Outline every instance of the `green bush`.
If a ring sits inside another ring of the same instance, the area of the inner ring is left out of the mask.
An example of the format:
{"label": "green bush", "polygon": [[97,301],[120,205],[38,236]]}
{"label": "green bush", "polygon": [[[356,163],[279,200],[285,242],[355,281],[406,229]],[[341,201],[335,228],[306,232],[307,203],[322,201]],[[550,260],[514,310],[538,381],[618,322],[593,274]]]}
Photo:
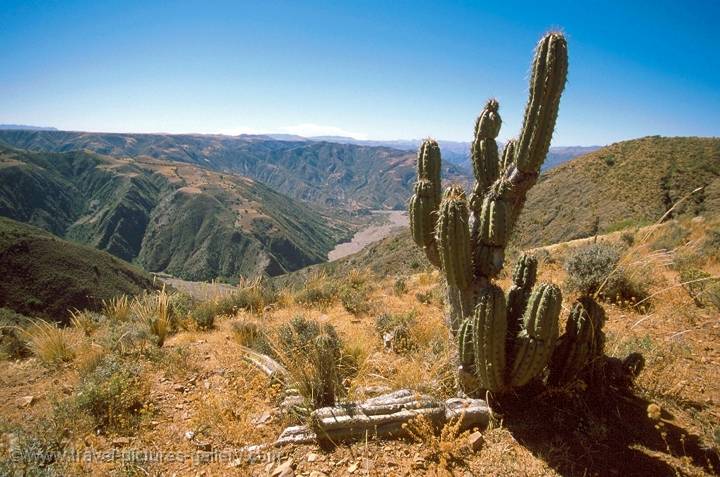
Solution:
{"label": "green bush", "polygon": [[340,299],[345,310],[354,315],[366,314],[371,311],[371,304],[369,300],[368,292],[365,288],[345,287],[340,291]]}
{"label": "green bush", "polygon": [[136,429],[139,424],[148,396],[148,388],[140,373],[140,367],[116,354],[108,354],[101,359],[94,368],[87,369],[88,373],[81,380],[79,391],[75,399],[74,405],[77,410],[91,417],[94,422],[95,428],[104,432],[128,433]]}
{"label": "green bush", "polygon": [[204,302],[199,304],[191,311],[190,316],[199,329],[204,330],[212,329],[214,325],[215,316],[219,314],[217,305],[211,302]]}
{"label": "green bush", "polygon": [[170,308],[173,319],[172,322],[175,327],[177,326],[177,322],[188,317],[195,304],[193,297],[185,293],[177,292],[169,295],[168,303]]}
{"label": "green bush", "polygon": [[148,328],[141,323],[134,321],[116,322],[111,325],[100,339],[100,342],[104,348],[116,353],[124,355],[132,355],[145,352],[150,348],[158,345],[157,337],[152,334]]}
{"label": "green bush", "polygon": [[573,251],[568,257],[565,264],[567,276],[565,285],[567,289],[583,294],[592,295],[596,294],[608,300],[620,302],[626,301],[635,302],[648,296],[648,289],[649,285],[644,274],[637,274],[637,278],[631,277],[620,264],[621,253],[615,246],[599,242],[580,247]]}
{"label": "green bush", "polygon": [[680,279],[685,289],[694,301],[698,307],[711,307],[720,312],[720,279],[715,278],[708,273],[698,269],[690,268],[692,269],[682,270],[680,274]]}
{"label": "green bush", "polygon": [[407,287],[406,278],[404,277],[397,277],[393,285],[393,291],[396,296],[400,296],[404,295],[407,291]]}

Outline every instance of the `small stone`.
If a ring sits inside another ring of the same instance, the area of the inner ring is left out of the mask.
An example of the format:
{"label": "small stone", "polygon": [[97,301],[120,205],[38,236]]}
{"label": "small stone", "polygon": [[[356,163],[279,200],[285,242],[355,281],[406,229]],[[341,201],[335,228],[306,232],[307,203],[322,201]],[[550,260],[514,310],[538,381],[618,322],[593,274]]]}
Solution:
{"label": "small stone", "polygon": [[34,396],[30,395],[31,396],[25,396],[19,399],[19,407],[24,408],[31,406],[35,401],[35,400]]}
{"label": "small stone", "polygon": [[474,452],[479,451],[482,447],[484,443],[484,438],[481,432],[477,431],[468,436],[468,445],[470,449]]}
{"label": "small stone", "polygon": [[650,419],[655,421],[659,421],[661,417],[662,413],[660,406],[654,403],[652,403],[648,405],[647,410],[647,414]]}
{"label": "small stone", "polygon": [[272,418],[272,414],[268,411],[264,412],[258,416],[252,419],[252,424],[256,425],[263,424],[267,423]]}
{"label": "small stone", "polygon": [[207,441],[208,442],[196,442],[194,443],[195,445],[198,450],[205,451],[211,451],[212,447],[212,446],[211,442]]}
{"label": "small stone", "polygon": [[112,440],[112,444],[115,446],[124,446],[129,444],[131,440],[127,437],[117,437]]}
{"label": "small stone", "polygon": [[177,384],[173,386],[173,390],[177,392],[184,392],[186,387],[181,384]]}
{"label": "small stone", "polygon": [[191,440],[195,437],[195,433],[192,431],[186,431],[184,434],[185,439],[190,440]]}
{"label": "small stone", "polygon": [[315,453],[311,452],[307,454],[306,459],[307,457],[307,462],[311,462],[310,463],[314,462],[318,459],[318,455]]}
{"label": "small stone", "polygon": [[271,477],[294,477],[295,473],[292,466],[294,460],[289,459],[276,467],[271,474]]}
{"label": "small stone", "polygon": [[209,390],[211,386],[209,381],[208,380],[204,380],[203,385],[206,390]]}
{"label": "small stone", "polygon": [[320,471],[314,470],[310,472],[309,477],[327,477],[329,476],[325,473]]}
{"label": "small stone", "polygon": [[358,469],[358,465],[357,463],[353,463],[347,468],[348,473],[353,474]]}

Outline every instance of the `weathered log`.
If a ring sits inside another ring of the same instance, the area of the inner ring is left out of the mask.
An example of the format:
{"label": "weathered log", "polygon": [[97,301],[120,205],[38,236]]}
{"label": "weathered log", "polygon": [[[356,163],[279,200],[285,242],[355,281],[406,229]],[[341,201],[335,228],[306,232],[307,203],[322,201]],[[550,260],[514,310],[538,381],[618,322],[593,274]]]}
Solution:
{"label": "weathered log", "polygon": [[311,426],[295,426],[287,428],[275,442],[275,446],[317,442],[334,443],[351,441],[372,437],[383,438],[400,436],[405,434],[404,424],[420,416],[425,416],[438,428],[455,419],[460,419],[460,429],[479,427],[483,428],[488,425],[491,412],[486,402],[479,399],[454,398],[442,401],[407,390],[401,390],[357,403],[351,403],[318,409],[311,414]]}

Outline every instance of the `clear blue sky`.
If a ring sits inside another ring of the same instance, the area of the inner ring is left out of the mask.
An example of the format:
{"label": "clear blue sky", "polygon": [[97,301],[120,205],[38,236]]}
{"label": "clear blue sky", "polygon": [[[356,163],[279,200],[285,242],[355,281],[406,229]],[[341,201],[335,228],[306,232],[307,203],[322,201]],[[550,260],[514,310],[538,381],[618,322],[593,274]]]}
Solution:
{"label": "clear blue sky", "polygon": [[558,145],[604,144],[648,134],[720,136],[720,1],[597,2],[593,1],[544,2],[302,1],[24,1],[0,1],[0,122],[53,126],[73,130],[147,132],[290,132],[302,134],[345,134],[379,139],[432,137],[470,141],[474,119],[487,97],[498,97],[504,122],[501,139],[518,134],[527,90],[527,77],[533,45],[546,30],[560,27],[569,38],[570,70],[553,144]]}

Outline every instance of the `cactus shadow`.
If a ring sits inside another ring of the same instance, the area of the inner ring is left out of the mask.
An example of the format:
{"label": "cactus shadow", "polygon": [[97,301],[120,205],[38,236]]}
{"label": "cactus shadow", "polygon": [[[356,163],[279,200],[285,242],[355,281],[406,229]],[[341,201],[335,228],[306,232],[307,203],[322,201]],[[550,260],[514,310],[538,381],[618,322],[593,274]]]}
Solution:
{"label": "cactus shadow", "polygon": [[582,398],[539,393],[530,399],[511,398],[496,404],[503,416],[503,424],[512,434],[517,441],[563,476],[610,475],[626,476],[633,475],[665,476],[685,475],[667,462],[672,458],[681,458],[713,475],[720,475],[720,456],[718,450],[704,446],[701,439],[672,422],[673,416],[664,411],[660,421],[648,418],[648,400],[626,391],[613,390],[596,396]]}

